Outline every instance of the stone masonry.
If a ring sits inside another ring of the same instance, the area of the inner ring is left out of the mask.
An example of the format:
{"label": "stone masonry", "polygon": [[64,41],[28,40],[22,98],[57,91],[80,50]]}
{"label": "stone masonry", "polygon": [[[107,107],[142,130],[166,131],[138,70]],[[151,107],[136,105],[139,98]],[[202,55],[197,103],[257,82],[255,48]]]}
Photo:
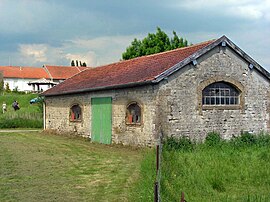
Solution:
{"label": "stone masonry", "polygon": [[[158,98],[160,102],[159,104],[163,110],[161,123],[165,134],[169,136],[188,136],[194,139],[204,139],[207,133],[215,131],[221,134],[223,138],[229,138],[236,136],[245,131],[254,133],[258,133],[262,131],[269,131],[269,101],[269,81],[254,69],[250,69],[245,61],[233,51],[230,48],[216,47],[198,60],[198,64],[195,66],[191,64],[185,67],[168,79],[168,81],[161,83]],[[231,83],[241,90],[240,101],[240,106],[229,106],[225,107],[219,106],[207,108],[203,108],[202,103],[202,92],[203,88],[210,84],[219,81],[223,81]]]}
{"label": "stone masonry", "polygon": [[[131,88],[107,91],[62,96],[50,97],[46,97],[46,129],[52,129],[62,133],[72,133],[91,138],[91,98],[100,97],[112,97],[112,142],[117,144],[150,146],[155,144],[156,138],[158,134],[158,127],[155,121],[156,113],[157,115],[155,100],[157,89],[153,86],[144,86],[146,87]],[[142,109],[142,124],[134,126],[130,126],[126,124],[126,108],[129,103],[134,101],[138,102]],[[70,108],[74,103],[79,104],[82,108],[82,121],[78,122],[71,122],[69,119],[69,114]]]}
{"label": "stone masonry", "polygon": [[[224,47],[218,46],[209,51],[198,59],[196,65],[190,63],[156,85],[147,85],[139,87],[117,89],[113,90],[107,90],[48,97],[46,97],[46,110],[45,129],[53,129],[59,132],[72,133],[91,138],[91,98],[100,97],[112,97],[112,142],[119,144],[137,145],[150,146],[155,144],[160,134],[176,137],[187,136],[193,139],[200,140],[204,139],[207,133],[215,131],[221,134],[223,138],[229,138],[236,136],[245,131],[254,133],[258,133],[262,131],[269,131],[270,127],[269,115],[270,111],[269,98],[269,80],[263,75],[255,69],[250,69],[249,64],[244,59],[228,46]],[[202,106],[202,90],[209,84],[220,81],[228,82],[235,86],[240,92],[240,104],[236,106]],[[141,106],[142,123],[138,125],[126,125],[126,111],[128,104],[135,101]],[[70,114],[70,107],[74,104],[79,104],[82,109],[82,120],[77,122],[71,122],[69,118]]]}

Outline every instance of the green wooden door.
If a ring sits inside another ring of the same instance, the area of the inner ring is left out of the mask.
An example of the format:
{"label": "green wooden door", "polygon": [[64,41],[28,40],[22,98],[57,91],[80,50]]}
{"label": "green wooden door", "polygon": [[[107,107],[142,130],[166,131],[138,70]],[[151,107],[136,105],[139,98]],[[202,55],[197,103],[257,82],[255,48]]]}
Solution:
{"label": "green wooden door", "polygon": [[112,99],[109,97],[104,97],[102,98],[93,98],[91,99],[92,109],[92,141],[106,144],[110,144],[111,143],[112,123]]}

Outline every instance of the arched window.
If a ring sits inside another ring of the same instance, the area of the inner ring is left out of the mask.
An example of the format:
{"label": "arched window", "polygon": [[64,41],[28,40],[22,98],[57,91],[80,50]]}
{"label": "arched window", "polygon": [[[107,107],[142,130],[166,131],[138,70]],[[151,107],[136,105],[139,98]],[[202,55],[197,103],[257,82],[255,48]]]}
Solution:
{"label": "arched window", "polygon": [[240,103],[240,98],[239,100],[240,94],[239,90],[229,83],[225,82],[216,82],[214,83],[213,83],[204,88],[202,92],[202,104],[205,105],[239,105]]}
{"label": "arched window", "polygon": [[138,106],[137,102],[132,102],[134,103],[130,103],[127,107],[126,123],[129,124],[141,124],[141,109],[139,105]]}
{"label": "arched window", "polygon": [[82,111],[80,106],[78,105],[80,104],[74,104],[70,109],[70,120],[73,121],[81,121],[82,119]]}

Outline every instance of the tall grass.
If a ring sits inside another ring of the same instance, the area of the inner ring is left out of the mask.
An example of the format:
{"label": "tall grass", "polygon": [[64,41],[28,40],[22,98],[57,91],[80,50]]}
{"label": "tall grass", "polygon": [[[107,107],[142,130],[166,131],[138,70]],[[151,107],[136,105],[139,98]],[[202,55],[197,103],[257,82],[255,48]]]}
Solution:
{"label": "tall grass", "polygon": [[155,150],[147,150],[143,152],[145,153],[143,154],[144,158],[141,162],[140,170],[140,174],[134,187],[131,192],[130,202],[131,201],[143,201],[141,202],[148,201],[153,201],[154,199],[154,183],[156,179],[155,164]]}
{"label": "tall grass", "polygon": [[204,143],[197,144],[191,141],[187,138],[182,138],[178,140],[169,138],[165,143],[164,147],[162,163],[161,196],[164,201],[180,201],[181,192],[184,192],[187,201],[270,201],[270,136],[262,134],[256,136],[246,133],[242,134],[238,137],[234,138],[229,141],[222,140],[219,135],[215,133],[209,134]]}
{"label": "tall grass", "polygon": [[[30,100],[38,96],[37,94],[30,94],[10,93],[3,93],[0,97],[0,106],[1,110],[0,115],[0,128],[42,128],[43,122],[43,114],[42,103],[34,104],[30,105]],[[18,101],[20,106],[20,110],[15,111],[12,107],[12,102],[13,104],[14,100]],[[4,114],[2,110],[2,104],[5,102],[7,106],[7,110]]]}
{"label": "tall grass", "polygon": [[[165,142],[163,146],[161,165],[161,186],[160,188],[162,201],[180,201],[181,192],[184,192],[186,201],[199,202],[204,201],[225,201],[262,202],[270,201],[270,136],[266,134],[253,135],[245,133],[228,141],[221,139],[219,134],[213,132],[208,135],[204,143],[196,143],[185,137],[178,139],[168,138]],[[151,150],[144,154],[144,158],[141,165],[140,177],[134,190],[131,201],[153,201],[154,191],[154,183],[156,179],[155,164],[155,151]]]}

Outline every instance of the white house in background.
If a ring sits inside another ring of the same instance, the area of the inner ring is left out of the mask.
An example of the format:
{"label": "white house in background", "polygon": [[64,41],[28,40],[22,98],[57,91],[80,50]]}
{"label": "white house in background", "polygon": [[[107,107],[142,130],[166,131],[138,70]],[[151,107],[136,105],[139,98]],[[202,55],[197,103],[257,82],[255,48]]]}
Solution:
{"label": "white house in background", "polygon": [[79,67],[63,66],[59,66],[43,65],[43,67],[30,67],[8,66],[0,66],[0,70],[3,74],[4,82],[4,87],[8,83],[11,90],[17,89],[18,91],[33,92],[37,92],[44,91],[61,82],[86,69],[88,67]]}

